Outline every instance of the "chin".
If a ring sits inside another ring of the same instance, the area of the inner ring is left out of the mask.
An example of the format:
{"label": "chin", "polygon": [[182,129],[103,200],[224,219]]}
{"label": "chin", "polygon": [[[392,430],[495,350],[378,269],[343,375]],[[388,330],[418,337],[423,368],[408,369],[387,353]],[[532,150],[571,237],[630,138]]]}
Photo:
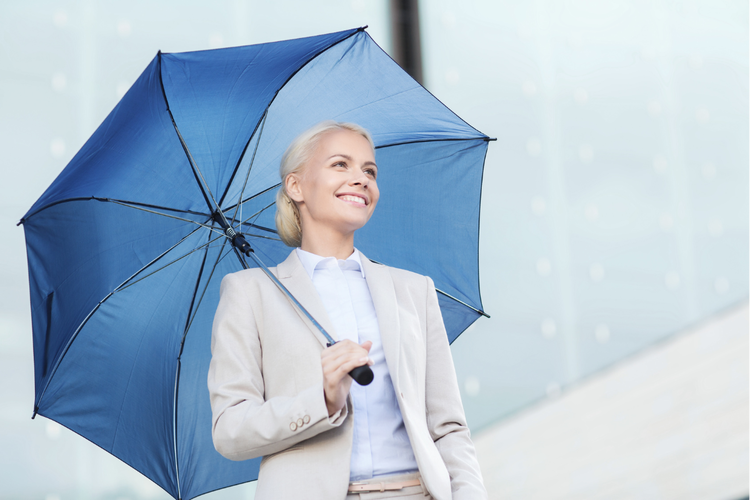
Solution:
{"label": "chin", "polygon": [[364,221],[360,220],[353,221],[351,220],[347,221],[343,224],[340,225],[343,234],[352,233],[364,227],[369,219]]}

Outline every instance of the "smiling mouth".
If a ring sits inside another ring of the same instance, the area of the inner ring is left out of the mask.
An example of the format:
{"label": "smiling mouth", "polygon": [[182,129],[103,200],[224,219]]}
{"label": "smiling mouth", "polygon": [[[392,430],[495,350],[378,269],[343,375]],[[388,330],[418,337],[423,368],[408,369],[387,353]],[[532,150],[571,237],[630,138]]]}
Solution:
{"label": "smiling mouth", "polygon": [[341,195],[337,197],[343,201],[345,201],[363,205],[367,205],[367,202],[365,198],[359,196],[353,195]]}

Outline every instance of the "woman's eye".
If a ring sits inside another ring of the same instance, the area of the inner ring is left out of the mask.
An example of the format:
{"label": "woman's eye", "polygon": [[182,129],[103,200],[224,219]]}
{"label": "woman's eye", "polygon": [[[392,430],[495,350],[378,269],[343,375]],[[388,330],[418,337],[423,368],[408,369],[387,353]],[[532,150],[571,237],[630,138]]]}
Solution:
{"label": "woman's eye", "polygon": [[365,173],[374,177],[376,177],[376,171],[373,169],[367,169],[366,168]]}
{"label": "woman's eye", "polygon": [[334,163],[334,166],[339,167],[346,167],[346,163],[342,161],[340,162],[338,162]]}

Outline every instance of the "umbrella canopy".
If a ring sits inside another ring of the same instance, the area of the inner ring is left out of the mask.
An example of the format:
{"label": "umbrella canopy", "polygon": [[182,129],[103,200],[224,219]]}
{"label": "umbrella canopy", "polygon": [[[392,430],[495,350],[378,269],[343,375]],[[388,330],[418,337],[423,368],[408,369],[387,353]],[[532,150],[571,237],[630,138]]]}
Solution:
{"label": "umbrella canopy", "polygon": [[258,45],[185,53],[159,53],[84,146],[23,218],[27,244],[33,329],[36,397],[34,411],[73,430],[145,474],[174,497],[189,499],[212,490],[256,479],[260,459],[233,463],[215,452],[211,437],[211,413],[206,380],[210,356],[211,327],[223,275],[243,269],[239,257],[214,217],[219,208],[268,266],[278,264],[291,251],[279,240],[273,223],[280,157],[295,136],[325,118],[358,123],[371,131],[375,143],[381,198],[371,221],[357,233],[354,244],[375,261],[432,276],[451,342],[483,313],[478,280],[478,236],[481,181],[488,138],[463,121],[399,68],[362,28],[320,36]]}

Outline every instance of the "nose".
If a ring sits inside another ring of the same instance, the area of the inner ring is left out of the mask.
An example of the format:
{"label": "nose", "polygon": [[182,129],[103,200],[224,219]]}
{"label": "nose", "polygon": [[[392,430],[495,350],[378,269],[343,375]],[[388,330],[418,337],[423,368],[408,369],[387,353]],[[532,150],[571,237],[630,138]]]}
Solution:
{"label": "nose", "polygon": [[361,186],[366,188],[369,183],[369,179],[367,175],[363,171],[359,170],[355,170],[355,172],[350,180],[350,185],[355,186]]}

